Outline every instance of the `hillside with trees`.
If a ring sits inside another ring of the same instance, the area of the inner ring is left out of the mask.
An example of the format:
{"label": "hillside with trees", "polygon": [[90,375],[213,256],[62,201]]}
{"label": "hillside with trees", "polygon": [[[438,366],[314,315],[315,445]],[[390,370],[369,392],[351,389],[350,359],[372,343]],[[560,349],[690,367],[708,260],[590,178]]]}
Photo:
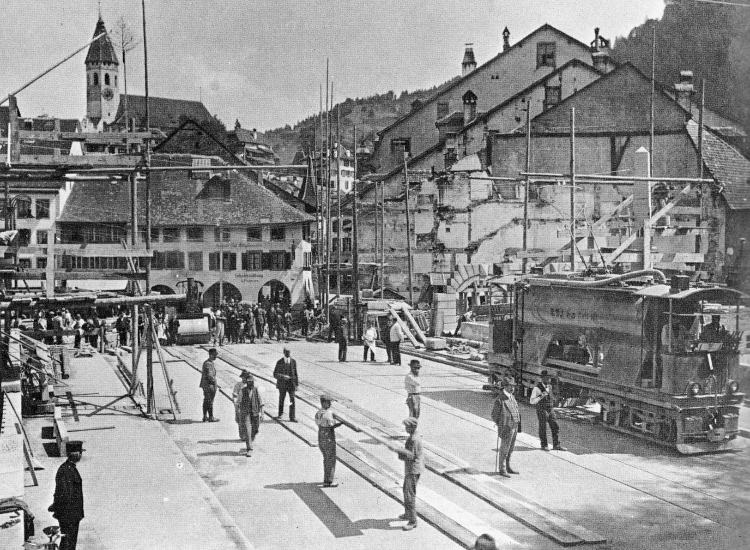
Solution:
{"label": "hillside with trees", "polygon": [[694,0],[666,0],[665,12],[660,20],[649,20],[632,30],[627,37],[616,38],[612,54],[618,62],[630,61],[647,75],[651,75],[652,57],[652,32],[656,29],[656,52],[655,79],[670,88],[676,82],[681,70],[693,70],[696,93],[695,100],[699,101],[701,79],[705,80],[705,105],[725,116],[743,124],[750,134],[750,8],[714,3],[701,3]]}
{"label": "hillside with trees", "polygon": [[[656,28],[656,80],[670,89],[677,80],[681,70],[693,70],[697,103],[699,96],[701,79],[705,79],[706,105],[728,118],[742,123],[750,135],[750,8],[712,3],[702,3],[695,0],[667,0],[662,19],[651,19],[634,29],[625,37],[617,37],[613,43],[613,57],[619,62],[630,61],[646,75],[651,75],[652,53],[652,29]],[[377,132],[408,112],[416,100],[424,101],[458,78],[429,89],[397,94],[392,91],[361,98],[349,98],[331,109],[331,121],[334,125],[333,136],[335,140],[335,122],[337,106],[340,110],[343,146],[352,147],[352,126],[357,124],[359,144],[373,143]],[[317,122],[317,114],[297,123],[265,132],[260,138],[272,147],[283,163],[290,163],[297,152],[313,149],[314,127]]]}
{"label": "hillside with trees", "polygon": [[[332,125],[332,138],[336,138],[335,126],[337,113],[341,120],[341,144],[348,148],[353,148],[353,125],[357,126],[357,136],[359,144],[373,143],[377,132],[410,111],[415,100],[423,101],[439,92],[442,88],[452,83],[455,79],[429,89],[412,91],[414,92],[402,91],[399,95],[392,91],[363,98],[349,98],[333,107],[330,112],[330,121]],[[297,123],[293,127],[289,125],[264,132],[261,138],[264,142],[273,147],[274,151],[280,158],[282,163],[290,163],[298,151],[305,151],[314,149],[313,143],[316,133],[320,141],[320,130],[317,113]]]}

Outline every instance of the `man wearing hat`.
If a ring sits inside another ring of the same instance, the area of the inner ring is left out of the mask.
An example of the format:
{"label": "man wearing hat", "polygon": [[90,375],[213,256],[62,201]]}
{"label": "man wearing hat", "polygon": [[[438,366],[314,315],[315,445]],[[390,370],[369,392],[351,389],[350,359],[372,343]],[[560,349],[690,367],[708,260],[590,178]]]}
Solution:
{"label": "man wearing hat", "polygon": [[346,362],[348,345],[348,320],[344,315],[340,320],[336,330],[336,340],[338,344],[338,360],[341,362]]}
{"label": "man wearing hat", "polygon": [[515,387],[515,381],[510,377],[505,376],[501,382],[502,390],[494,403],[491,415],[498,429],[498,436],[501,442],[498,454],[498,474],[504,477],[510,477],[510,475],[519,473],[510,467],[510,460],[514,447],[517,433],[521,430],[521,420],[518,405],[513,394]]}
{"label": "man wearing hat", "polygon": [[533,389],[530,399],[530,403],[535,406],[539,424],[539,436],[542,450],[548,451],[547,432],[547,424],[549,424],[552,436],[554,450],[567,450],[560,445],[559,438],[559,426],[557,422],[555,413],[552,406],[553,404],[551,378],[547,370],[541,371],[541,380]]}
{"label": "man wearing hat", "polygon": [[60,550],[75,550],[77,543],[79,524],[84,517],[84,511],[82,487],[82,479],[75,465],[81,460],[83,449],[81,441],[70,441],[67,446],[67,460],[58,469],[55,480],[56,484],[53,503],[49,508],[53,515],[58,520],[61,534],[63,535]]}
{"label": "man wearing hat", "polygon": [[284,411],[284,403],[287,393],[290,401],[289,414],[290,422],[296,422],[295,415],[295,392],[298,385],[298,378],[296,361],[291,356],[290,348],[286,347],[283,350],[284,356],[276,363],[273,375],[277,382],[276,386],[279,391],[278,412],[278,419],[282,418]]}
{"label": "man wearing hat", "polygon": [[203,422],[218,422],[219,419],[214,417],[213,410],[214,399],[218,388],[215,365],[214,362],[218,356],[218,351],[214,348],[209,349],[209,358],[203,363],[201,379],[199,386],[203,391],[204,395],[203,406]]}
{"label": "man wearing hat", "polygon": [[416,359],[412,359],[410,362],[410,373],[406,375],[404,382],[405,388],[407,395],[406,403],[408,407],[410,417],[419,418],[420,412],[420,403],[421,383],[419,379],[419,374],[421,367],[420,361]]}
{"label": "man wearing hat", "polygon": [[334,481],[336,460],[336,444],[335,429],[343,424],[336,422],[332,411],[330,407],[334,399],[328,394],[324,394],[320,396],[321,408],[316,412],[315,421],[318,426],[318,440],[319,448],[323,456],[324,476],[323,487],[337,487],[339,484]]}
{"label": "man wearing hat", "polygon": [[250,457],[253,450],[253,445],[259,430],[260,418],[263,408],[263,402],[258,390],[254,382],[254,377],[247,371],[243,371],[242,376],[243,385],[239,392],[239,401],[237,413],[241,436],[246,444],[246,456]]}
{"label": "man wearing hat", "polygon": [[402,421],[409,436],[405,443],[405,447],[397,451],[400,459],[405,461],[405,469],[403,489],[405,513],[398,518],[409,522],[402,529],[406,532],[417,527],[416,504],[416,494],[417,486],[420,476],[424,469],[424,462],[423,449],[421,435],[417,432],[418,420],[412,416]]}
{"label": "man wearing hat", "polygon": [[390,323],[389,338],[392,361],[394,365],[401,365],[400,345],[404,338],[403,330],[400,325],[394,317],[390,317]]}

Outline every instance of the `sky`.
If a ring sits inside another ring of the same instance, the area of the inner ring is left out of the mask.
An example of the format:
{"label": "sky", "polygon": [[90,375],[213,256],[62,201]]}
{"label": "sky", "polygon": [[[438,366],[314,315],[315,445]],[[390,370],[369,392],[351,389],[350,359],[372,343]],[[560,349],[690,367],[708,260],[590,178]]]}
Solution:
{"label": "sky", "polygon": [[[367,2],[352,0],[277,0],[262,3],[252,0],[146,0],[146,16],[150,96],[200,100],[230,128],[238,118],[244,128],[270,129],[294,123],[318,111],[320,85],[325,86],[326,59],[330,59],[330,77],[335,101],[387,92],[429,88],[460,74],[465,43],[471,43],[480,66],[502,50],[502,31],[507,25],[512,45],[546,22],[588,44],[593,38],[596,26],[607,39],[623,36],[649,18],[660,18],[665,0],[378,0]],[[6,96],[92,39],[99,9],[97,0],[0,0],[0,95]],[[85,114],[85,50],[16,96],[23,116],[50,116],[81,119]],[[102,16],[110,32],[121,15],[138,37],[142,37],[141,0],[100,0]],[[127,55],[129,93],[144,94],[143,41]],[[123,92],[122,63],[120,85]]]}

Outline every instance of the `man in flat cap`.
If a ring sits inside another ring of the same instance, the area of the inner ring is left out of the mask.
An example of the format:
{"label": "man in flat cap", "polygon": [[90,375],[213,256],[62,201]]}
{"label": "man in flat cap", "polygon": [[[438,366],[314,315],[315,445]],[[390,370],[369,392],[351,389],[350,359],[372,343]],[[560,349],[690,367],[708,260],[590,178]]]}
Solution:
{"label": "man in flat cap", "polygon": [[58,469],[55,480],[55,488],[53,504],[49,507],[49,511],[53,512],[53,517],[58,520],[60,531],[63,535],[60,550],[75,550],[77,543],[79,524],[84,517],[84,506],[82,488],[82,479],[75,465],[81,460],[83,449],[81,441],[72,441],[67,445],[68,459]]}
{"label": "man in flat cap", "polygon": [[420,396],[421,392],[421,383],[419,377],[421,366],[419,359],[412,359],[410,362],[410,373],[406,375],[404,382],[405,389],[407,393],[407,398],[406,403],[408,407],[410,417],[419,418],[420,414],[420,410],[421,400]]}
{"label": "man in flat cap", "polygon": [[324,394],[320,396],[321,408],[316,412],[315,421],[318,426],[318,440],[319,448],[323,454],[324,476],[323,487],[337,487],[339,484],[334,481],[336,460],[336,444],[335,429],[343,424],[336,422],[331,407],[333,399],[329,394]]}
{"label": "man in flat cap", "polygon": [[541,381],[533,388],[530,400],[530,404],[535,405],[539,424],[539,436],[542,450],[548,451],[547,428],[547,424],[549,424],[552,436],[553,445],[553,449],[562,451],[567,450],[559,443],[559,427],[553,405],[551,378],[547,370],[541,371]]}
{"label": "man in flat cap", "polygon": [[519,473],[510,467],[510,460],[515,444],[516,436],[521,428],[521,419],[518,405],[513,393],[515,389],[515,382],[513,378],[505,376],[501,381],[501,391],[494,403],[491,415],[498,429],[498,437],[501,442],[498,452],[498,474],[504,477],[510,477],[510,475]]}
{"label": "man in flat cap", "polygon": [[295,359],[291,358],[291,350],[286,346],[283,351],[284,355],[276,364],[273,374],[277,381],[276,385],[279,392],[278,408],[277,419],[283,418],[285,397],[288,393],[290,402],[289,411],[289,416],[290,422],[296,422],[295,413],[295,394],[298,383],[297,365]]}
{"label": "man in flat cap", "polygon": [[214,363],[218,356],[218,351],[214,348],[209,349],[209,358],[203,363],[200,383],[199,385],[203,391],[204,396],[203,405],[203,422],[218,422],[218,418],[214,418],[213,406],[215,397],[218,387],[215,364]]}
{"label": "man in flat cap", "polygon": [[417,486],[420,476],[424,469],[424,462],[423,449],[421,435],[417,432],[418,420],[412,416],[403,421],[406,430],[409,435],[405,443],[405,447],[397,451],[400,459],[405,461],[405,469],[403,489],[405,513],[398,518],[409,522],[402,529],[406,532],[417,527],[416,504],[416,494]]}

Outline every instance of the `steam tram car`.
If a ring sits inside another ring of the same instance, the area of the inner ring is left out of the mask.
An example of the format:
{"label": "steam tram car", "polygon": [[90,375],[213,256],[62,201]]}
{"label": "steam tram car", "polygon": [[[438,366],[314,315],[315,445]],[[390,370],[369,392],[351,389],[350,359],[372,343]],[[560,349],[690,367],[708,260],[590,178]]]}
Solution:
{"label": "steam tram car", "polygon": [[[542,369],[555,374],[558,397],[566,403],[598,403],[600,420],[603,425],[676,448],[681,453],[712,452],[740,447],[739,430],[739,409],[744,397],[739,388],[739,307],[743,294],[730,288],[704,286],[690,287],[686,277],[674,277],[670,286],[660,271],[648,270],[586,281],[582,278],[524,277],[506,285],[512,299],[511,313],[490,319],[490,383],[504,374],[514,375],[524,388],[530,388],[539,381]],[[661,284],[652,284],[653,278],[661,279]]]}

